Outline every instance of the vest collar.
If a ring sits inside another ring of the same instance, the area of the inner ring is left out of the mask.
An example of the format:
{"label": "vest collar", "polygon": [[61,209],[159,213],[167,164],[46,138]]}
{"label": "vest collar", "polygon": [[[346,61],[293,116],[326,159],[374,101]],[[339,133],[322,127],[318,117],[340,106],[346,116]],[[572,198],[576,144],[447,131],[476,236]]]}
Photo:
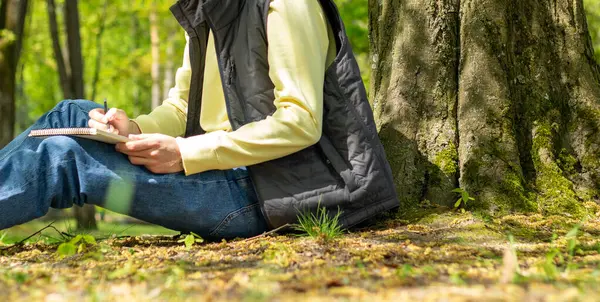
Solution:
{"label": "vest collar", "polygon": [[180,0],[170,8],[173,14],[182,26],[191,36],[195,36],[194,29],[200,24],[205,21],[208,21],[215,31],[227,25],[237,18],[246,2],[246,0]]}

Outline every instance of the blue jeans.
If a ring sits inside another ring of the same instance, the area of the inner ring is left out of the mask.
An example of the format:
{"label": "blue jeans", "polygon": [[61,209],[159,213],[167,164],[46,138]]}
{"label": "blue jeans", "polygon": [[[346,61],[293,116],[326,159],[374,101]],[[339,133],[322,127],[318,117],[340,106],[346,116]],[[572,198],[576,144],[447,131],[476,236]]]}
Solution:
{"label": "blue jeans", "polygon": [[68,100],[62,102],[39,119],[35,124],[0,151],[0,230],[43,216],[50,208],[68,208],[74,205],[93,204],[152,223],[183,232],[194,232],[204,237],[212,239],[255,236],[267,230],[267,225],[262,215],[248,172],[244,169],[224,170],[214,170],[187,176],[182,173],[155,175],[142,166],[131,165],[126,156],[116,151],[112,145],[85,139],[61,136],[56,136],[43,139],[26,137],[30,130],[63,127],[86,127],[90,110],[101,106],[89,101]]}

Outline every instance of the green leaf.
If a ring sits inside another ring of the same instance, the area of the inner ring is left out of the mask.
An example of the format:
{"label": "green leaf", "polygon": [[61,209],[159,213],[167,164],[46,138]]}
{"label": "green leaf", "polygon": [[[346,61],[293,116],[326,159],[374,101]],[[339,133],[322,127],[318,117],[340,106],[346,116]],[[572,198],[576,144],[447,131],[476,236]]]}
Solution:
{"label": "green leaf", "polygon": [[204,242],[204,239],[199,235],[193,232],[189,232],[196,238],[196,242],[200,243]]}
{"label": "green leaf", "polygon": [[60,244],[56,252],[59,256],[64,257],[71,256],[75,254],[77,249],[75,245],[76,244],[74,244],[70,242],[68,242]]}
{"label": "green leaf", "polygon": [[82,237],[84,242],[88,244],[95,245],[96,245],[96,241],[94,237],[91,235],[83,235]]}
{"label": "green leaf", "polygon": [[83,236],[81,235],[77,235],[77,236],[70,240],[70,244],[71,243],[74,245],[81,241],[83,238]]}
{"label": "green leaf", "polygon": [[86,247],[85,243],[80,243],[77,249],[77,253],[83,253],[85,251],[85,247]]}
{"label": "green leaf", "polygon": [[195,239],[194,235],[188,234],[184,240],[185,245],[187,249],[190,249],[193,245],[195,243]]}
{"label": "green leaf", "polygon": [[463,190],[460,188],[455,188],[457,189],[453,189],[451,192],[457,193],[461,193]]}
{"label": "green leaf", "polygon": [[469,199],[470,197],[468,193],[464,190],[461,193],[462,199],[465,204],[466,204],[466,203]]}
{"label": "green leaf", "polygon": [[458,199],[454,205],[455,208],[458,208],[460,205],[462,200],[460,199]]}

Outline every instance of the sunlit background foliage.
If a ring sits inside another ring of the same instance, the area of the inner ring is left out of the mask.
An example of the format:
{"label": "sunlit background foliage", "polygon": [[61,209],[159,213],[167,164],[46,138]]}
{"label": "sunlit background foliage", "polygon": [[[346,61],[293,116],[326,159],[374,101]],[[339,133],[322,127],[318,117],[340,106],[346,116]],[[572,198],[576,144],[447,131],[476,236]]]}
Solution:
{"label": "sunlit background foliage", "polygon": [[[151,52],[149,15],[151,7],[148,1],[109,1],[104,13],[105,0],[87,0],[79,2],[82,44],[83,45],[85,94],[89,100],[94,89],[93,76],[96,71],[96,62],[98,45],[97,40],[101,23],[104,22],[105,30],[99,40],[102,52],[100,63],[99,79],[95,86],[97,102],[106,97],[112,106],[124,108],[132,117],[150,110],[152,80],[150,74],[152,57]],[[62,97],[48,27],[48,17],[45,1],[31,1],[30,12],[26,21],[25,38],[21,60],[19,64],[17,95],[17,132],[22,131],[44,112],[53,107]],[[368,8],[368,0],[336,0],[345,23],[346,28],[363,73],[367,88],[369,80]],[[167,69],[171,69],[171,75],[180,63],[185,42],[183,32],[169,12],[170,1],[156,1],[160,38],[160,48],[161,78],[165,76]],[[600,0],[584,0],[590,32],[596,51],[596,58],[600,60]],[[59,24],[62,24],[62,10],[63,0],[57,1]],[[161,84],[163,96],[167,91],[163,78]],[[167,55],[169,44],[174,51],[171,55]]]}
{"label": "sunlit background foliage", "polygon": [[589,31],[594,45],[596,61],[600,62],[600,0],[584,0],[584,10],[585,8],[587,18]]}
{"label": "sunlit background foliage", "polygon": [[[95,71],[98,45],[97,40],[101,22],[105,22],[105,28],[100,40],[102,50],[96,96],[96,101],[100,102],[103,98],[107,98],[111,106],[123,108],[133,116],[150,110],[152,80],[150,75],[151,63],[149,18],[150,6],[146,1],[109,1],[104,14],[104,0],[79,1],[81,42],[84,62],[84,78],[86,99],[90,99],[94,88],[92,82]],[[62,99],[62,95],[48,27],[48,15],[45,1],[30,1],[30,13],[26,19],[25,36],[21,60],[19,64],[17,95],[17,131],[22,131],[34,120]],[[160,38],[161,66],[165,66],[170,59],[175,70],[180,63],[185,43],[183,32],[169,12],[169,1],[157,1],[157,10]],[[64,4],[64,0],[56,1],[58,22],[62,25],[63,11],[60,7]],[[169,44],[173,44],[174,54],[167,60],[166,51]],[[60,36],[63,43],[65,36]],[[164,67],[160,74],[165,74]]]}

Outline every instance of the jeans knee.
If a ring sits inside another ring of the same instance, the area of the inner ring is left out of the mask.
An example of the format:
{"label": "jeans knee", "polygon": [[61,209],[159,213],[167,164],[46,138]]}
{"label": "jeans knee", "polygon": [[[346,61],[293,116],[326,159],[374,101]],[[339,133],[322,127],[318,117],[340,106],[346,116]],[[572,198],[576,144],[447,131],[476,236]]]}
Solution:
{"label": "jeans knee", "polygon": [[80,148],[79,144],[72,137],[64,136],[52,136],[46,138],[41,142],[40,147],[46,150],[51,154],[64,153],[62,154],[71,153],[75,150]]}
{"label": "jeans knee", "polygon": [[70,106],[74,105],[80,108],[85,111],[89,111],[96,108],[102,107],[98,104],[88,100],[78,99],[75,100],[69,99],[59,102],[54,108],[63,111]]}

